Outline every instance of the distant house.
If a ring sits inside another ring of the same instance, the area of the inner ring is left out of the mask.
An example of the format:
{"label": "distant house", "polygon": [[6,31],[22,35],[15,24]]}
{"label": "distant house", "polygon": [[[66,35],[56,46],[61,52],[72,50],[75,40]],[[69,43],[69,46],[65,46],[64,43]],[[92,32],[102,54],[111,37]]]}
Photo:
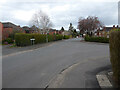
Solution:
{"label": "distant house", "polygon": [[62,31],[62,30],[50,29],[49,32],[50,35],[56,34],[54,35],[59,34],[60,34],[64,36],[65,35],[70,35],[70,32],[66,30]]}
{"label": "distant house", "polygon": [[30,29],[30,33],[40,33],[40,31],[34,24]]}
{"label": "distant house", "polygon": [[109,34],[112,29],[116,29],[119,28],[117,24],[117,26],[116,28],[114,24],[113,27],[105,27],[101,29],[99,29],[95,32],[95,36],[104,37],[108,37],[109,39]]}
{"label": "distant house", "polygon": [[69,31],[65,30],[60,33],[64,36],[65,35],[71,35],[71,33]]}
{"label": "distant house", "polygon": [[23,26],[22,28],[25,34],[26,33],[30,33],[30,28],[27,26]]}
{"label": "distant house", "polygon": [[21,27],[14,24],[10,22],[6,22],[2,23],[3,25],[2,38],[4,40],[9,37],[10,34],[14,32],[18,32],[21,31],[22,33],[22,28]]}
{"label": "distant house", "polygon": [[50,29],[49,32],[50,35],[55,35],[53,34],[57,35],[55,34],[61,34],[63,33],[59,30],[54,29]]}
{"label": "distant house", "polygon": [[27,33],[40,33],[40,31],[37,27],[33,25],[32,27],[24,26],[22,27],[24,32]]}

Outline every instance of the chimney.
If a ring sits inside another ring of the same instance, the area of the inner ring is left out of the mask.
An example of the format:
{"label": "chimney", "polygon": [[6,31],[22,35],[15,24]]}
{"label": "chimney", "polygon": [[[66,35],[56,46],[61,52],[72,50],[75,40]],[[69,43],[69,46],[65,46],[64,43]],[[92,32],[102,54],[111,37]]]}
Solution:
{"label": "chimney", "polygon": [[117,25],[117,28],[119,28],[119,25]]}
{"label": "chimney", "polygon": [[115,28],[115,25],[113,25],[113,28]]}

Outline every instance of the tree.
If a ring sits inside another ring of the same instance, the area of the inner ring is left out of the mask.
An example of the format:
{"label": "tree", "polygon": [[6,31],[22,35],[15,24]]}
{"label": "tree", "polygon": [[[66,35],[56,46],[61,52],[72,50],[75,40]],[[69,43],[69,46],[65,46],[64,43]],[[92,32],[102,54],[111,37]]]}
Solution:
{"label": "tree", "polygon": [[69,30],[68,30],[74,38],[75,37],[77,36],[77,31],[76,30],[72,25],[72,23],[70,23]]}
{"label": "tree", "polygon": [[74,29],[72,25],[72,23],[70,23],[69,30],[71,33]]}
{"label": "tree", "polygon": [[61,31],[64,31],[64,28],[62,26]]}
{"label": "tree", "polygon": [[[53,25],[51,21],[49,16],[45,13],[40,10],[40,11],[34,14],[32,18],[30,24],[31,22],[32,27],[34,25],[39,28],[40,32],[43,34],[47,34],[48,34],[50,29]],[[46,42],[48,42],[48,38],[47,35],[46,36]]]}
{"label": "tree", "polygon": [[98,17],[93,16],[89,16],[86,18],[81,18],[83,17],[79,18],[78,25],[78,29],[80,30],[81,34],[86,33],[91,36],[92,33],[96,30],[102,27],[103,27],[103,26],[102,22],[98,19]]}

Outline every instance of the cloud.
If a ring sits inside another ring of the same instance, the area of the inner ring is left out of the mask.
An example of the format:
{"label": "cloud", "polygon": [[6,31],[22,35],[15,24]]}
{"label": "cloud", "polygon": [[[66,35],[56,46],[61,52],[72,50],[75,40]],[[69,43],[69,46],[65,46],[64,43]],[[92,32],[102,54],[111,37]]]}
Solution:
{"label": "cloud", "polygon": [[78,19],[80,17],[94,16],[98,16],[101,21],[106,25],[110,25],[117,24],[118,18],[118,12],[117,7],[118,9],[117,2],[120,0],[111,0],[107,1],[101,0],[90,0],[92,1],[86,0],[69,0],[69,2],[66,0],[19,0],[1,0],[0,3],[0,21],[10,21],[16,24],[25,25],[29,25],[29,22],[33,14],[39,10],[41,10],[49,15],[54,25],[53,29],[54,28],[60,29],[61,27],[65,27],[65,29],[69,29],[68,28],[69,23],[73,23],[73,24],[76,29],[77,25]]}

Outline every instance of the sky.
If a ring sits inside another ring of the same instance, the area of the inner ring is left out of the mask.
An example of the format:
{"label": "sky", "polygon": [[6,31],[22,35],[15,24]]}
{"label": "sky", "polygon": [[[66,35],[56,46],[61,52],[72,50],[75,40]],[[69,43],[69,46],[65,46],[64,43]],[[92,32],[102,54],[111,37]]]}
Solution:
{"label": "sky", "polygon": [[81,17],[87,18],[85,17],[90,16],[97,16],[102,23],[107,26],[117,25],[118,23],[118,2],[119,0],[82,0],[0,0],[0,22],[11,22],[17,25],[24,26],[28,26],[30,25],[30,21],[33,15],[39,11],[40,10],[41,10],[47,14],[50,18],[53,24],[53,28],[56,29],[60,30],[62,26],[63,27],[67,30],[68,30],[70,22],[71,23],[72,23],[75,29],[76,28],[77,28],[78,23],[78,19]]}

